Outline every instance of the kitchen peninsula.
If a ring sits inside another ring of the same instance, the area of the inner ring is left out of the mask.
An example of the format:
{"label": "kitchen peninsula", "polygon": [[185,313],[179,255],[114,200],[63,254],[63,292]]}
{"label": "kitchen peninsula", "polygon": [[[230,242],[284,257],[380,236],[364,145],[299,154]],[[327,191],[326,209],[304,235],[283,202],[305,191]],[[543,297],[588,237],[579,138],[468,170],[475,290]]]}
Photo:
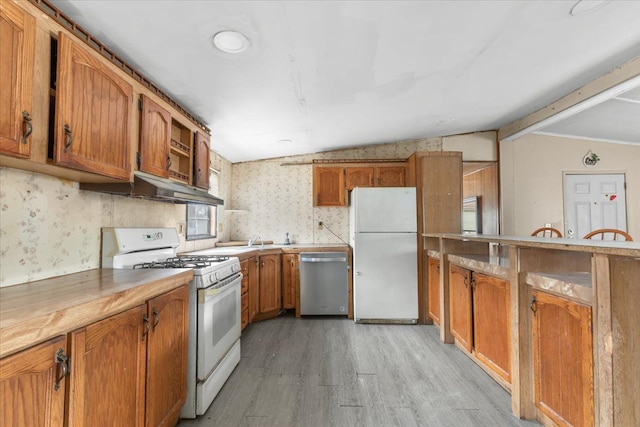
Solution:
{"label": "kitchen peninsula", "polygon": [[637,391],[640,368],[633,357],[639,352],[640,317],[634,303],[640,298],[640,243],[511,236],[471,235],[425,233],[423,237],[430,268],[429,285],[429,306],[438,312],[430,317],[439,324],[441,341],[456,344],[511,393],[513,413],[522,418],[536,418],[546,424],[564,423],[588,425],[637,425],[640,396]]}

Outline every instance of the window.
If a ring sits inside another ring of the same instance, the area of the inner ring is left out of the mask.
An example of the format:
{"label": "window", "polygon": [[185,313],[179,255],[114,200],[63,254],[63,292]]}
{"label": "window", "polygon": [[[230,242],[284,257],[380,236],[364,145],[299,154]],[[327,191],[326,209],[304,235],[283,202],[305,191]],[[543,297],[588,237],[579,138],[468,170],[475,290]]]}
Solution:
{"label": "window", "polygon": [[217,208],[218,207],[198,204],[187,204],[187,220],[186,240],[194,240],[211,238],[215,238],[217,235]]}
{"label": "window", "polygon": [[[188,204],[187,208],[186,223],[187,221],[186,240],[194,240],[214,238],[217,237],[217,206],[213,206],[197,204]],[[209,182],[210,184],[209,193],[213,195],[218,195],[219,179],[218,172],[210,169],[210,177]]]}

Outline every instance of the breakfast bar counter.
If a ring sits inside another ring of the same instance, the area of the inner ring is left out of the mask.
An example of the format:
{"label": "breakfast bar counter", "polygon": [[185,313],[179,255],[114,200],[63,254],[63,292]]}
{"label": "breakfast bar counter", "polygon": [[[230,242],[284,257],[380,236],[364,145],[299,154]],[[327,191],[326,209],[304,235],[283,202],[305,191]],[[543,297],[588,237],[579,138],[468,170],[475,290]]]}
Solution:
{"label": "breakfast bar counter", "polygon": [[640,367],[635,358],[640,351],[640,312],[635,306],[640,297],[640,243],[633,242],[515,236],[423,233],[425,255],[429,260],[427,299],[419,303],[428,305],[430,317],[440,326],[441,341],[455,344],[512,394],[512,411],[520,418],[537,419],[545,425],[559,424],[613,426],[640,425]]}

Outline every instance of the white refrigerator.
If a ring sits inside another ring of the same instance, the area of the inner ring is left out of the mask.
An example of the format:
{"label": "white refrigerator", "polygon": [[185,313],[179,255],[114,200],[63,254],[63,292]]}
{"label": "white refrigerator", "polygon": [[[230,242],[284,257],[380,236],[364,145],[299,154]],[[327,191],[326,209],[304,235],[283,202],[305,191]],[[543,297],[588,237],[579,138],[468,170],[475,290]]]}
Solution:
{"label": "white refrigerator", "polygon": [[416,323],[418,318],[416,190],[412,187],[393,187],[391,188],[356,188],[352,191],[350,210],[350,244],[353,250],[353,274],[354,320],[361,323]]}

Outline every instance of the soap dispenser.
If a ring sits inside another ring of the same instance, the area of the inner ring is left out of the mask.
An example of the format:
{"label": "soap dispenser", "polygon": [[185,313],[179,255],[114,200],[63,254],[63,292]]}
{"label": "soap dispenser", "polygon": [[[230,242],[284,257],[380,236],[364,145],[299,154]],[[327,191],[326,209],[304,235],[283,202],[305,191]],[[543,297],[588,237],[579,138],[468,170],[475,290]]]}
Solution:
{"label": "soap dispenser", "polygon": [[286,236],[283,243],[285,245],[290,245],[289,234],[287,231]]}

